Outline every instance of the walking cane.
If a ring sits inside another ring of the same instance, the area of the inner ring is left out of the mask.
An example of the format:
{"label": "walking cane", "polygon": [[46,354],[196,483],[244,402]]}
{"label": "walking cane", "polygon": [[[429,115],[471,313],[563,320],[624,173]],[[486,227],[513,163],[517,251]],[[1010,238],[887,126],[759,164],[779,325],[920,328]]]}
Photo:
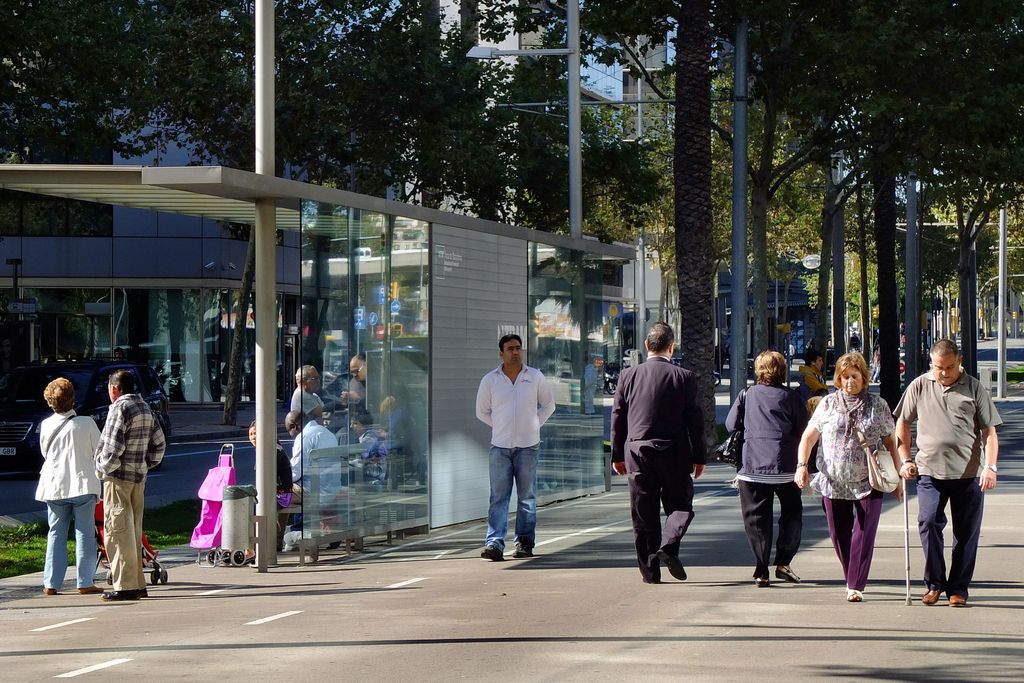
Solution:
{"label": "walking cane", "polygon": [[903,490],[904,533],[904,540],[906,575],[906,597],[905,604],[908,606],[912,605],[910,590],[910,558],[909,535],[909,501],[907,480],[903,479],[901,483]]}

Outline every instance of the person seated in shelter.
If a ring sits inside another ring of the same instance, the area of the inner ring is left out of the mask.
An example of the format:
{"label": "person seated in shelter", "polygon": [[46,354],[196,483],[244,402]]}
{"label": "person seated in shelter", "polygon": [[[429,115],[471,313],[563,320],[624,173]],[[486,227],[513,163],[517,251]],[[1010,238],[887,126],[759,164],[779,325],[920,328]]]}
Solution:
{"label": "person seated in shelter", "polygon": [[[276,452],[276,488],[278,509],[284,509],[301,500],[301,494],[298,500],[294,500],[293,485],[293,478],[290,461],[283,447],[279,442],[275,442]],[[278,551],[282,550],[282,541],[289,513],[278,513],[278,528],[277,543]],[[255,447],[257,443],[256,438],[256,420],[250,424],[248,435],[250,443]]]}
{"label": "person seated in shelter", "polygon": [[387,435],[382,428],[374,424],[372,416],[367,411],[359,411],[351,416],[351,424],[353,432],[364,449],[360,452],[360,456],[364,483],[374,488],[382,489],[386,485],[388,469],[388,458]]}
{"label": "person seated in shelter", "polygon": [[367,362],[364,354],[355,354],[350,360],[349,364],[350,378],[347,391],[342,392],[340,397],[342,404],[347,405],[351,411],[365,410],[367,394],[366,388],[367,370]]}
{"label": "person seated in shelter", "polygon": [[313,365],[305,365],[295,372],[296,387],[291,398],[290,410],[301,412],[305,420],[309,419],[314,409],[318,408],[321,416],[324,410],[324,402],[316,392],[320,389],[320,374]]}
{"label": "person seated in shelter", "polygon": [[823,371],[826,359],[815,349],[808,347],[804,353],[804,363],[798,370],[800,377],[800,383],[799,388],[801,397],[805,402],[815,396],[824,396],[828,394],[828,388],[825,382]]}
{"label": "person seated in shelter", "polygon": [[[310,462],[310,454],[313,450],[337,446],[338,442],[333,433],[321,424],[322,411],[315,407],[310,410],[309,418],[304,421],[302,412],[292,410],[285,416],[285,428],[294,439],[290,463],[293,481],[293,492],[301,500],[305,494],[310,493],[312,466]],[[319,471],[321,495],[325,485],[329,487],[333,483],[326,477],[322,466]]]}

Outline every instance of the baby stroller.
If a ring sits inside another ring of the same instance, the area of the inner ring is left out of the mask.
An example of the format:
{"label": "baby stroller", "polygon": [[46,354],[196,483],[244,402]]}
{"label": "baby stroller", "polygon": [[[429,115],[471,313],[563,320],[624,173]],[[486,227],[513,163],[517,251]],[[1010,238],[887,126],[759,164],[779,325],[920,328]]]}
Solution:
{"label": "baby stroller", "polygon": [[218,457],[218,466],[210,469],[198,492],[201,503],[200,519],[192,534],[189,546],[197,550],[197,564],[204,566],[233,565],[240,566],[249,560],[249,556],[243,549],[222,549],[224,487],[235,485],[236,475],[234,464],[234,444],[223,444]]}
{"label": "baby stroller", "polygon": [[[166,585],[169,579],[168,572],[158,561],[159,552],[151,546],[147,536],[143,532],[141,552],[144,572],[148,571],[150,575],[150,580],[153,585],[162,584]],[[112,585],[112,576],[109,570],[109,562],[105,548],[104,515],[103,501],[99,500],[95,508],[95,521],[97,548],[97,570],[103,568],[107,570],[106,582]]]}

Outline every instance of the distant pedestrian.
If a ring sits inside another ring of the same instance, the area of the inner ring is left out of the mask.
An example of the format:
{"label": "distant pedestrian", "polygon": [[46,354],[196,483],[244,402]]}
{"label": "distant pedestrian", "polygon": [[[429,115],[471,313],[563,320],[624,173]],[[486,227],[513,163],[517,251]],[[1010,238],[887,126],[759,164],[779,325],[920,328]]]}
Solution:
{"label": "distant pedestrian", "polygon": [[[795,482],[802,489],[809,485],[821,494],[830,537],[842,567],[847,589],[846,601],[861,603],[869,574],[884,494],[872,488],[868,480],[867,459],[859,433],[874,451],[879,443],[884,444],[894,462],[898,462],[895,443],[893,418],[884,400],[867,392],[868,374],[865,359],[857,351],[840,356],[836,364],[834,383],[838,391],[822,398],[812,416],[800,442]],[[808,470],[810,455],[820,437],[822,443],[817,455],[818,472],[811,480]],[[898,487],[894,493],[899,500],[901,492]]]}
{"label": "distant pedestrian", "polygon": [[[693,518],[693,479],[700,477],[705,468],[706,456],[703,415],[697,403],[697,379],[690,371],[672,364],[671,360],[675,347],[673,329],[663,321],[652,325],[645,342],[649,360],[625,370],[620,377],[613,404],[611,420],[611,447],[612,465],[616,472],[628,475],[632,518],[638,566],[644,583],[661,583],[660,566],[665,564],[674,578],[682,581],[688,578],[679,556],[680,544]],[[664,506],[667,518],[662,531],[660,505]]]}
{"label": "distant pedestrian", "polygon": [[797,369],[800,376],[799,390],[802,398],[805,402],[812,397],[825,395],[829,392],[823,374],[826,358],[817,351],[809,347],[804,353],[804,364]]}
{"label": "distant pedestrian", "polygon": [[725,425],[731,433],[742,423],[744,434],[742,463],[737,475],[740,503],[746,534],[756,562],[753,576],[758,587],[770,586],[769,570],[773,536],[773,501],[777,497],[780,505],[779,528],[775,553],[775,577],[786,582],[800,583],[800,579],[791,568],[790,564],[800,545],[802,529],[802,505],[800,489],[794,481],[797,463],[797,448],[808,419],[808,410],[797,391],[784,386],[787,366],[784,356],[776,352],[763,352],[755,360],[756,385],[746,390],[731,407]]}
{"label": "distant pedestrian", "polygon": [[595,356],[592,361],[585,367],[583,375],[583,392],[584,414],[595,414],[595,400],[598,387],[601,384],[600,379],[602,373],[603,357],[599,356]]}
{"label": "distant pedestrian", "polygon": [[49,528],[43,577],[43,593],[56,596],[63,584],[68,563],[67,544],[69,525],[74,523],[76,546],[77,590],[83,594],[101,593],[103,589],[93,586],[96,567],[95,507],[101,491],[101,485],[93,466],[93,457],[101,435],[95,421],[89,416],[77,416],[74,410],[75,396],[73,384],[62,376],[49,383],[44,392],[44,398],[54,413],[40,423],[39,444],[44,461],[35,495],[36,500],[44,501],[47,506]]}
{"label": "distant pedestrian", "polygon": [[103,599],[112,601],[135,600],[147,595],[141,556],[145,486],[148,471],[162,461],[165,449],[165,436],[151,409],[137,392],[135,378],[131,370],[117,370],[108,379],[108,393],[111,404],[95,455],[95,467],[103,482],[105,544],[114,589],[103,593]]}
{"label": "distant pedestrian", "polygon": [[518,497],[515,528],[515,558],[532,557],[536,539],[536,481],[541,427],[555,411],[555,401],[546,380],[541,372],[522,362],[522,339],[517,334],[506,334],[498,342],[501,365],[484,376],[479,385],[476,404],[476,417],[491,428],[489,459],[489,475],[490,485],[487,532],[481,557],[493,561],[503,561],[508,521],[508,508],[514,480]]}
{"label": "distant pedestrian", "polygon": [[[926,591],[921,600],[926,605],[935,605],[944,592],[951,607],[966,606],[975,567],[984,507],[984,493],[996,487],[999,446],[996,428],[1002,421],[989,392],[977,379],[963,372],[959,350],[953,340],[943,339],[934,343],[930,350],[931,370],[910,382],[896,409],[896,430],[902,462],[899,474],[905,479],[916,478],[919,507],[918,526],[925,558],[924,579]],[[947,520],[945,509],[948,502],[953,523],[952,555],[948,573],[944,559],[944,531]],[[911,424],[917,422],[917,461],[910,458]]]}

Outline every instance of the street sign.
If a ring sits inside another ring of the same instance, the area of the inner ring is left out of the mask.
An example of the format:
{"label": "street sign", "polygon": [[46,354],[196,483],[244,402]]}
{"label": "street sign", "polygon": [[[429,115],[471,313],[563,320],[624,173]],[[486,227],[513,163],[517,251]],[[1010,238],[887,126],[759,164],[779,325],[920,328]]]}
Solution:
{"label": "street sign", "polygon": [[8,311],[12,313],[31,314],[37,313],[38,306],[38,302],[36,298],[21,298],[8,301]]}
{"label": "street sign", "polygon": [[398,298],[391,301],[390,309],[392,314],[398,314],[401,309],[401,302]]}
{"label": "street sign", "polygon": [[362,330],[366,328],[366,310],[364,306],[355,307],[353,317],[355,329]]}
{"label": "street sign", "polygon": [[386,287],[382,285],[377,287],[376,291],[377,297],[377,304],[382,305],[386,303],[387,293]]}
{"label": "street sign", "polygon": [[375,311],[371,311],[369,314],[368,321],[370,326],[376,326],[379,321],[379,314]]}

